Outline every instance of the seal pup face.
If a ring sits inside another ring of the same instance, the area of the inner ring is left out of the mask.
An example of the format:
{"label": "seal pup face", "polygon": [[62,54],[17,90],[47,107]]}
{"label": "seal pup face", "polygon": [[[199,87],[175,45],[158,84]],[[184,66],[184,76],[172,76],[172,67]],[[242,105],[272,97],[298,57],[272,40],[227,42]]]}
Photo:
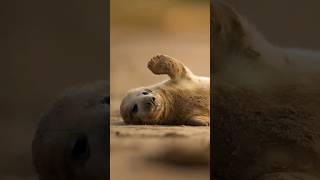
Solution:
{"label": "seal pup face", "polygon": [[156,93],[149,89],[145,88],[138,88],[140,89],[136,89],[129,91],[122,101],[120,108],[120,112],[123,119],[125,123],[130,124],[156,124],[158,120],[161,113],[160,111],[161,103],[161,97]]}

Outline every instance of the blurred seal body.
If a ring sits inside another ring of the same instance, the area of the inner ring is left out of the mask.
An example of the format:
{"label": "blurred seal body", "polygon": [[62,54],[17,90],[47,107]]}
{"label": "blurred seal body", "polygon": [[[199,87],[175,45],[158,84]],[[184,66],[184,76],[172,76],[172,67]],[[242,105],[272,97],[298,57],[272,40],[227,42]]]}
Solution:
{"label": "blurred seal body", "polygon": [[214,121],[213,140],[214,144],[213,153],[213,171],[216,179],[231,180],[311,180],[320,179],[320,139],[319,106],[320,102],[319,93],[320,53],[296,49],[278,47],[267,41],[261,33],[250,23],[236,11],[232,4],[224,1],[215,0],[212,4],[211,20],[213,24],[211,30],[213,46],[211,48],[214,67],[211,76],[215,76],[213,87],[212,97],[214,101],[213,106]]}

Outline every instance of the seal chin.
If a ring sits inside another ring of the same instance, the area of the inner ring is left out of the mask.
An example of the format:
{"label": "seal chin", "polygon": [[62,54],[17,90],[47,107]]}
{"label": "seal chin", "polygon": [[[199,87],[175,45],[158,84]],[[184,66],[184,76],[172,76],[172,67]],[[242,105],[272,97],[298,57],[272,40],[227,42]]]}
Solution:
{"label": "seal chin", "polygon": [[148,118],[154,117],[153,116],[157,110],[158,105],[154,103],[149,103],[151,104],[146,104],[144,108],[144,115],[147,119]]}
{"label": "seal chin", "polygon": [[140,118],[144,125],[145,124],[157,124],[158,119],[160,110],[160,104],[156,102],[152,103],[147,105],[148,107],[144,109],[144,113]]}
{"label": "seal chin", "polygon": [[155,109],[156,109],[156,108],[158,104],[157,99],[155,98],[156,97],[150,94],[151,95],[143,97],[143,107],[144,111],[149,112]]}
{"label": "seal chin", "polygon": [[150,106],[150,111],[149,109],[150,113],[154,114],[158,114],[156,112],[160,110],[161,106],[161,104],[157,101],[153,101]]}

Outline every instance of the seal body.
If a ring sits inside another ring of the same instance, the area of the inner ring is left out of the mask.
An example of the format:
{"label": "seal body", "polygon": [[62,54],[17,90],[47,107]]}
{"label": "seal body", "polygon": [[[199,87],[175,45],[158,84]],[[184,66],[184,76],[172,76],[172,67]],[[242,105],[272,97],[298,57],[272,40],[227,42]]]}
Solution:
{"label": "seal body", "polygon": [[157,55],[148,62],[148,68],[155,74],[165,74],[169,75],[170,79],[151,86],[134,89],[129,91],[122,101],[120,108],[121,115],[125,123],[130,124],[151,124],[174,125],[210,125],[210,77],[203,77],[194,75],[183,63],[171,57],[164,55]]}
{"label": "seal body", "polygon": [[224,1],[215,0],[212,4],[211,18],[213,27],[211,28],[213,49],[211,48],[214,67],[211,76],[214,76],[213,93],[212,91],[214,122],[212,134],[213,138],[213,174],[216,179],[229,180],[294,180],[301,179],[306,180],[320,179],[320,138],[319,108],[320,100],[319,95],[320,53],[295,49],[278,47],[267,41],[259,31],[234,9],[233,5]]}

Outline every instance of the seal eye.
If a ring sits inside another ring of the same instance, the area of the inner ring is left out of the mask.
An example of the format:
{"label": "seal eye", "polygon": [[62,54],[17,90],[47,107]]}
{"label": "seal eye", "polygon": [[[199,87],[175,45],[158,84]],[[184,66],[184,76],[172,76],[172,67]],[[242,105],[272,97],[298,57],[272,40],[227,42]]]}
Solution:
{"label": "seal eye", "polygon": [[137,113],[138,111],[138,106],[139,105],[135,104],[132,109],[133,114],[134,113]]}
{"label": "seal eye", "polygon": [[145,91],[141,93],[144,95],[148,95],[149,93]]}

